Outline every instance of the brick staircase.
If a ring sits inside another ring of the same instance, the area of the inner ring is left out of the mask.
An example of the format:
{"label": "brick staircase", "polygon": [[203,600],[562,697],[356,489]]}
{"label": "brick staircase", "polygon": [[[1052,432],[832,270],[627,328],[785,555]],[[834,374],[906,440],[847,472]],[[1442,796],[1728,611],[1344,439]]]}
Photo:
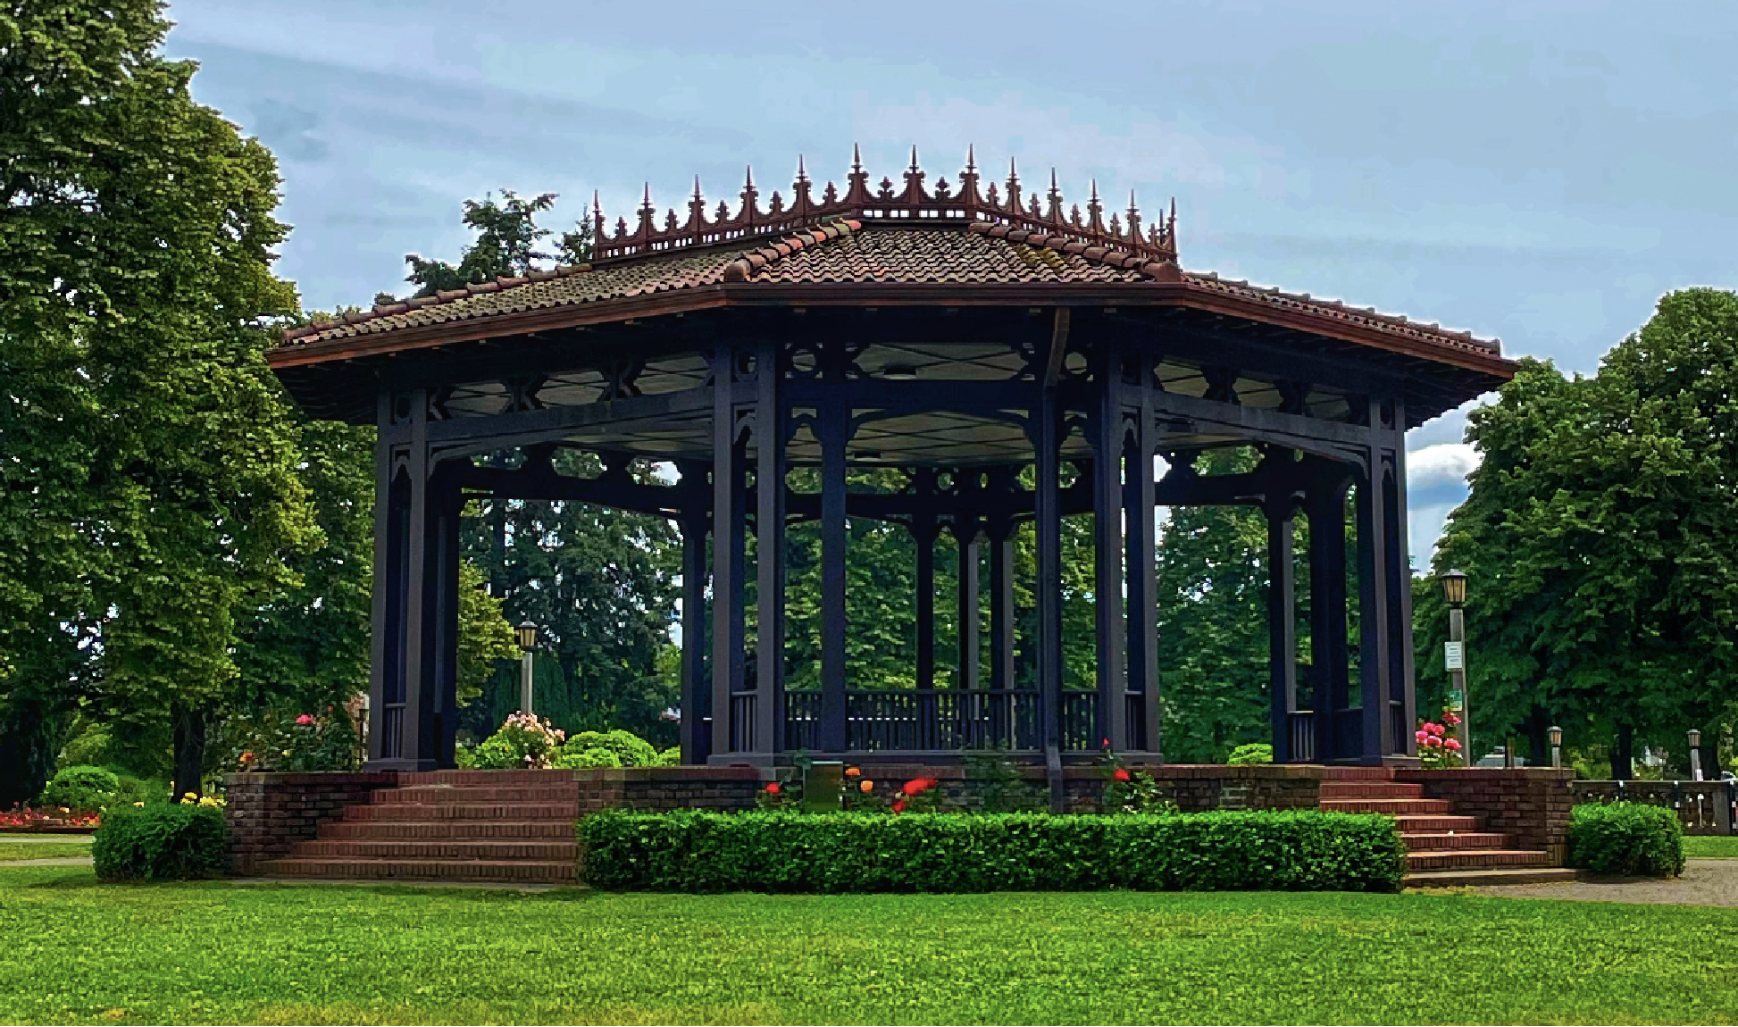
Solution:
{"label": "brick staircase", "polygon": [[1320,807],[1326,810],[1385,813],[1396,818],[1407,850],[1408,873],[1405,884],[1412,887],[1536,883],[1574,879],[1575,871],[1552,865],[1548,852],[1516,848],[1510,835],[1486,831],[1477,817],[1455,814],[1451,800],[1424,798],[1422,784],[1396,782],[1392,768],[1329,768],[1320,787]]}
{"label": "brick staircase", "polygon": [[264,862],[261,872],[273,877],[466,882],[497,884],[573,884],[576,879],[577,844],[574,831],[581,803],[581,784],[574,775],[542,771],[445,771],[401,774],[398,787],[373,790],[369,803],[345,807],[342,817],[322,823],[315,839],[298,843],[286,857]]}

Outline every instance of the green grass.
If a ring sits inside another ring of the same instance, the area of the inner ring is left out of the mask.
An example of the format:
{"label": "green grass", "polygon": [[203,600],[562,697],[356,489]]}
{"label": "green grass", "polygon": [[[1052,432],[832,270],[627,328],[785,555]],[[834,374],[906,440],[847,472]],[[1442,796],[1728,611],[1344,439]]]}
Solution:
{"label": "green grass", "polygon": [[1687,836],[1683,837],[1685,858],[1738,858],[1738,836]]}
{"label": "green grass", "polygon": [[17,842],[0,840],[0,862],[35,859],[82,857],[89,857],[92,852],[90,842]]}
{"label": "green grass", "polygon": [[323,1023],[342,1022],[1122,1023],[1126,1022],[1559,1023],[1732,1022],[1738,1011],[1738,909],[1501,899],[1443,894],[1115,893],[934,896],[696,896],[229,884],[98,886],[87,868],[11,869],[0,880],[0,1020],[35,1022]]}

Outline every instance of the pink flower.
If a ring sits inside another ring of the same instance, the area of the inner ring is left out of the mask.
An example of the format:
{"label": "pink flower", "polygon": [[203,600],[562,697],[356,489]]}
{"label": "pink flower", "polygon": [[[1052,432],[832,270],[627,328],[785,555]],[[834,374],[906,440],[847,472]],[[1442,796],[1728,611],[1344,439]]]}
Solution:
{"label": "pink flower", "polygon": [[1430,747],[1439,747],[1443,745],[1442,739],[1432,736],[1426,739],[1425,744]]}
{"label": "pink flower", "polygon": [[297,717],[295,723],[299,726],[309,726],[313,724],[315,719],[311,714],[304,713]]}
{"label": "pink flower", "polygon": [[1433,735],[1440,737],[1446,732],[1443,725],[1435,723],[1427,723],[1424,728]]}
{"label": "pink flower", "polygon": [[1461,749],[1461,744],[1458,739],[1450,737],[1442,743],[1444,747],[1452,751],[1457,751]]}
{"label": "pink flower", "polygon": [[1430,736],[1428,732],[1422,729],[1415,732],[1415,737],[1418,742],[1425,743]]}
{"label": "pink flower", "polygon": [[1451,711],[1444,714],[1443,721],[1450,726],[1457,726],[1461,723],[1461,719]]}

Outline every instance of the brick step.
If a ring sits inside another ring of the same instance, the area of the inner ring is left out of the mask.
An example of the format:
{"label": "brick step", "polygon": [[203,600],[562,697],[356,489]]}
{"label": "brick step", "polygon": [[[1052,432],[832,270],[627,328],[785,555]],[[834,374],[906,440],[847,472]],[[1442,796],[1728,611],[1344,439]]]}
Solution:
{"label": "brick step", "polygon": [[1575,869],[1540,866],[1488,869],[1466,869],[1431,871],[1409,873],[1404,880],[1404,886],[1418,888],[1500,886],[1567,882],[1579,879],[1580,873]]}
{"label": "brick step", "polygon": [[579,803],[575,801],[533,803],[421,803],[379,804],[345,807],[343,819],[369,821],[396,820],[485,820],[492,819],[529,820],[542,819],[575,821],[579,815]]}
{"label": "brick step", "polygon": [[568,819],[512,820],[466,820],[333,820],[320,825],[319,838],[333,840],[445,840],[460,841],[476,839],[521,840],[572,840],[575,835],[574,821]]}
{"label": "brick step", "polygon": [[1549,866],[1549,855],[1544,851],[1500,849],[1465,849],[1453,850],[1410,852],[1407,856],[1408,871],[1466,869],[1491,869],[1514,866]]}
{"label": "brick step", "polygon": [[319,839],[298,844],[291,854],[291,858],[348,858],[410,860],[496,860],[575,861],[578,854],[577,841],[505,839],[459,841],[441,840],[364,839],[360,840]]}
{"label": "brick step", "polygon": [[1396,772],[1392,767],[1336,766],[1322,767],[1318,775],[1323,781],[1392,781]]}
{"label": "brick step", "polygon": [[531,786],[476,786],[424,785],[378,790],[372,793],[372,803],[384,805],[430,803],[459,803],[482,804],[529,802],[533,803],[578,801],[580,790],[576,781],[563,784],[546,784]]}
{"label": "brick step", "polygon": [[1400,799],[1423,798],[1423,785],[1389,782],[1355,782],[1324,782],[1320,787],[1320,798],[1326,800],[1358,799],[1363,798]]}
{"label": "brick step", "polygon": [[1401,838],[1408,851],[1416,852],[1461,849],[1504,849],[1511,839],[1505,834],[1475,831],[1448,833],[1401,832]]}
{"label": "brick step", "polygon": [[577,782],[577,773],[572,770],[439,770],[405,773],[398,776],[398,786],[405,787],[433,785],[463,786],[513,787],[558,785],[569,782]]}
{"label": "brick step", "polygon": [[462,880],[495,883],[572,883],[577,880],[575,860],[469,860],[463,861],[288,857],[264,862],[261,869],[266,875],[319,879]]}
{"label": "brick step", "polygon": [[1452,802],[1439,799],[1342,799],[1342,800],[1320,800],[1320,807],[1325,810],[1348,812],[1369,812],[1393,815],[1410,814],[1448,814],[1452,812]]}
{"label": "brick step", "polygon": [[1453,815],[1403,814],[1395,817],[1399,830],[1403,833],[1426,833],[1471,832],[1479,830],[1481,826],[1478,818],[1471,816]]}

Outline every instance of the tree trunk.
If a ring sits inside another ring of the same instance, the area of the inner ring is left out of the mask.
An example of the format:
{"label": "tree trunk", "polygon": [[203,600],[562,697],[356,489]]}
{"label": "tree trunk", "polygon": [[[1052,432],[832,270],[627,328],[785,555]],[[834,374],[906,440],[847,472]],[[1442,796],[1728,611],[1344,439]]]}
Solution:
{"label": "tree trunk", "polygon": [[202,712],[178,705],[172,706],[174,780],[173,793],[177,799],[189,793],[199,796],[203,795],[202,779],[206,742],[206,725]]}
{"label": "tree trunk", "polygon": [[1633,727],[1624,723],[1616,727],[1616,743],[1610,754],[1611,770],[1613,780],[1631,780],[1633,775]]}

